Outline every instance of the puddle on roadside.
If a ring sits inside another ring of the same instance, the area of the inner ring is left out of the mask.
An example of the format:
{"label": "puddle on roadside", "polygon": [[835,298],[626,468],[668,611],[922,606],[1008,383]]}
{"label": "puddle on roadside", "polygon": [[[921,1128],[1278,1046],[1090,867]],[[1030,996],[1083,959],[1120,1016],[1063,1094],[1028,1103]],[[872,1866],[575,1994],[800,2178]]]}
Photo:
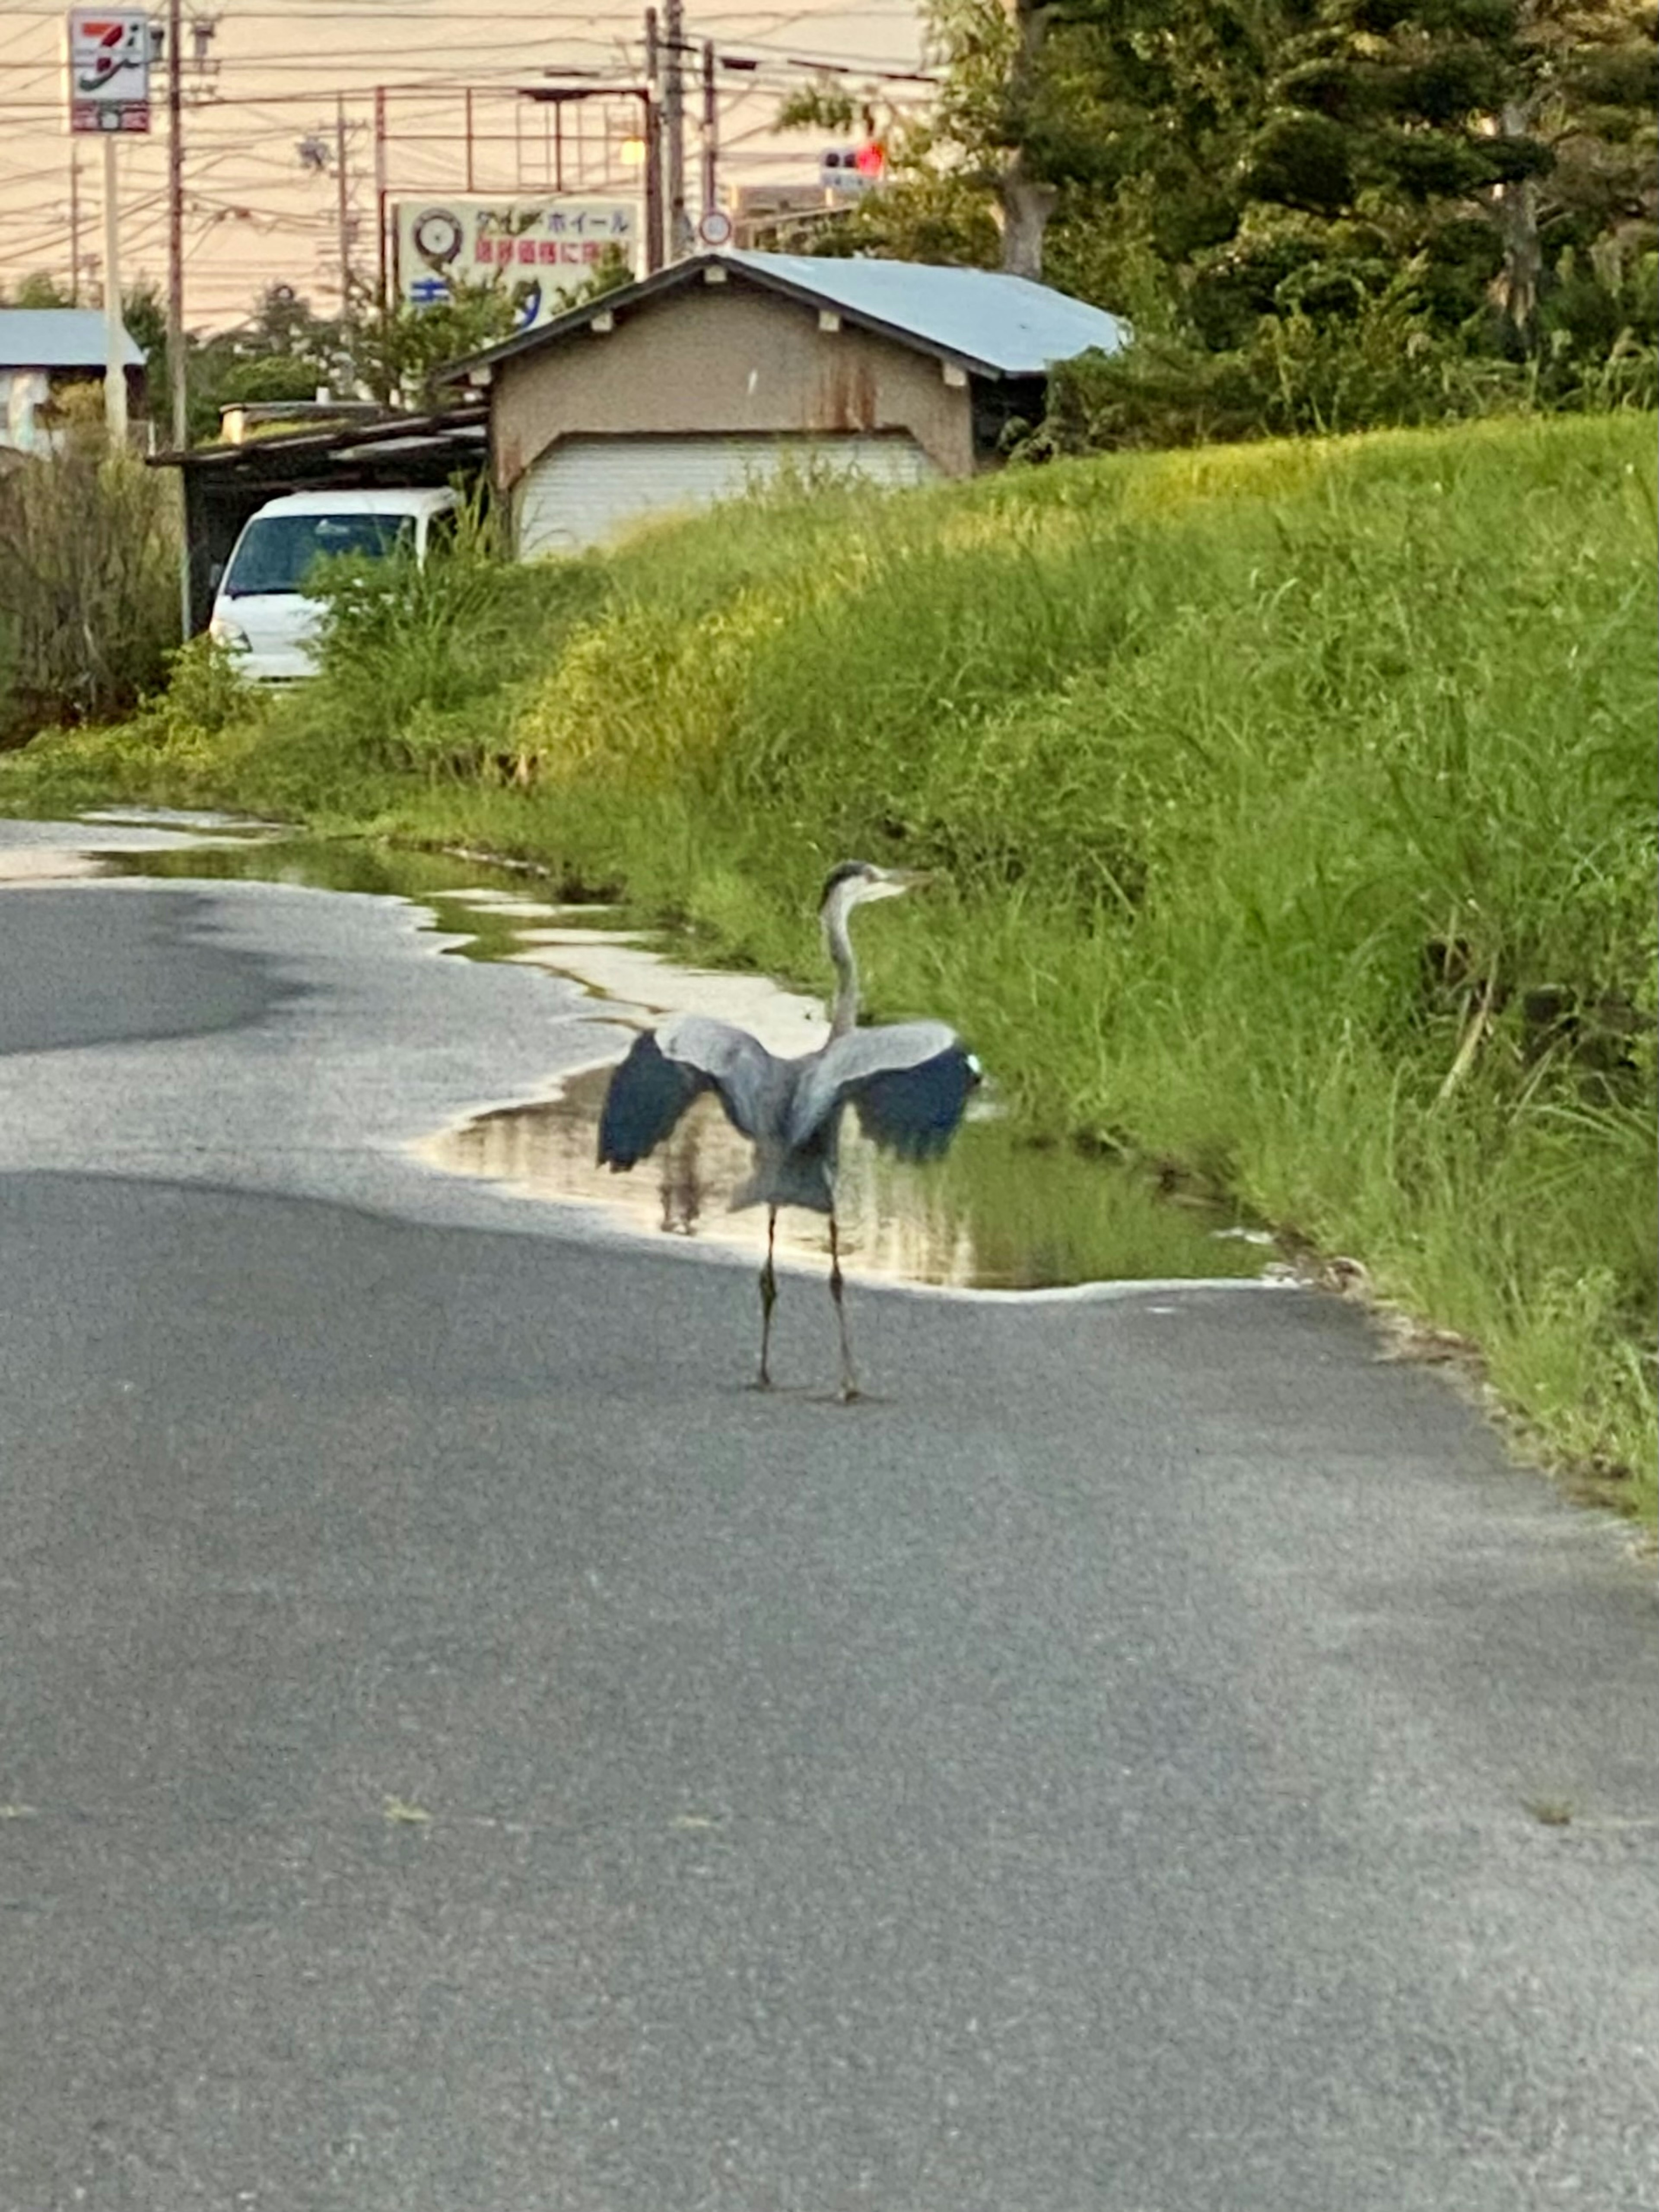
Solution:
{"label": "puddle on roadside", "polygon": [[[522,930],[537,923],[610,913],[593,905],[574,908],[537,895],[537,878],[506,866],[447,854],[381,848],[356,842],[266,834],[210,845],[138,849],[97,855],[105,875],[176,880],[273,882],[319,890],[404,898],[428,908],[433,931],[465,939],[452,949],[464,957],[491,961],[522,953]],[[156,826],[189,827],[188,817],[174,817]]]}
{"label": "puddle on roadside", "polygon": [[[1093,1280],[1261,1276],[1273,1256],[1270,1240],[1214,1207],[1164,1196],[1148,1177],[1063,1149],[1041,1150],[1020,1142],[996,1119],[969,1120],[944,1161],[922,1170],[896,1162],[865,1140],[851,1114],[844,1119],[836,1194],[842,1259],[848,1272],[937,1285],[1012,1291],[1055,1287]],[[666,1146],[625,1175],[599,1168],[595,1157],[599,1119],[611,1071],[601,1067],[575,1075],[557,1100],[485,1114],[420,1146],[420,1157],[444,1169],[507,1183],[531,1197],[619,1209],[638,1230],[764,1253],[765,1208],[729,1212],[732,1193],[749,1173],[750,1149],[708,1095],[695,1103]],[[779,1216],[778,1250],[828,1260],[827,1226],[820,1217],[787,1209]]]}
{"label": "puddle on roadside", "polygon": [[[945,1160],[921,1170],[894,1161],[866,1142],[850,1114],[843,1124],[838,1212],[844,1263],[851,1273],[937,1285],[1020,1291],[1095,1281],[1261,1277],[1276,1267],[1272,1240],[1257,1227],[1210,1203],[1163,1191],[1147,1173],[1061,1147],[1034,1147],[989,1113],[969,1118]],[[730,1195],[749,1172],[749,1149],[710,1097],[698,1101],[665,1148],[624,1176],[596,1164],[597,1127],[611,1069],[603,1066],[571,1076],[555,1099],[487,1112],[417,1146],[416,1155],[435,1169],[507,1185],[532,1200],[601,1207],[641,1231],[763,1253],[765,1209],[730,1212]],[[404,898],[428,909],[434,931],[465,939],[450,949],[477,959],[538,959],[555,972],[586,979],[580,939],[594,949],[613,944],[614,910],[539,897],[535,877],[477,860],[266,833],[219,844],[99,855],[106,873],[171,879],[256,880]],[[819,1217],[788,1210],[779,1217],[779,1252],[828,1260],[827,1226]]]}

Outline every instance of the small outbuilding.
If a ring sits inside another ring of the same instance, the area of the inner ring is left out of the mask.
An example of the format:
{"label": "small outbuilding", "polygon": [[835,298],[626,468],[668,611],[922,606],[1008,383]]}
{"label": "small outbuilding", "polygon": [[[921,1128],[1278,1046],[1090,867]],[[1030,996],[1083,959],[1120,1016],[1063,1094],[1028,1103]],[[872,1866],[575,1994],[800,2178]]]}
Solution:
{"label": "small outbuilding", "polygon": [[972,269],[730,251],[698,256],[571,309],[546,324],[449,366],[444,380],[487,390],[492,487],[509,502],[520,557],[582,550],[643,519],[729,497],[791,465],[847,470],[889,486],[969,476],[999,461],[1009,422],[1041,418],[1050,368],[1085,350],[1120,351],[1130,333],[1116,317],[1031,281]]}
{"label": "small outbuilding", "polygon": [[[24,453],[51,451],[56,437],[49,421],[53,397],[66,385],[100,380],[105,374],[106,336],[103,311],[70,307],[36,308],[0,307],[0,445]],[[143,407],[145,356],[137,342],[123,330],[123,362],[131,413],[141,413]]]}

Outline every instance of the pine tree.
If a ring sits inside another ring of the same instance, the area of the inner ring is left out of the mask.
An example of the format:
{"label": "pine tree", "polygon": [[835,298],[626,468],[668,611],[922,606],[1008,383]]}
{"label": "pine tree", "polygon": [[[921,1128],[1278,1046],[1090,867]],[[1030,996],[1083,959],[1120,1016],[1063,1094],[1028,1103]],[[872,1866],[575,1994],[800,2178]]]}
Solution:
{"label": "pine tree", "polygon": [[1547,232],[1564,215],[1580,244],[1616,222],[1651,219],[1651,186],[1630,160],[1606,158],[1611,143],[1640,144],[1638,118],[1653,93],[1653,17],[1624,0],[1325,0],[1305,30],[1285,43],[1275,87],[1275,110],[1253,146],[1244,183],[1252,201],[1300,217],[1308,260],[1341,264],[1367,246],[1378,265],[1418,263],[1426,305],[1443,324],[1455,326],[1490,307],[1509,349],[1526,353],[1537,345],[1540,293],[1550,283]]}

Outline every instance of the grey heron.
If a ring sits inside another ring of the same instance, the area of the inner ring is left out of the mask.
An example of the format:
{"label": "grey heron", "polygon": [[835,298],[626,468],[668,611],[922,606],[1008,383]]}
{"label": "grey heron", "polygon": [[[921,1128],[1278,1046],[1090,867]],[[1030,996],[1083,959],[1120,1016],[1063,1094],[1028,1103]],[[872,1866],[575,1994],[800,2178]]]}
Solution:
{"label": "grey heron", "polygon": [[859,1029],[859,978],[848,921],[854,906],[899,895],[927,878],[914,872],[849,860],[831,871],[818,911],[823,942],[837,977],[829,1037],[819,1050],[781,1059],[737,1025],[692,1013],[678,1016],[637,1038],[609,1084],[599,1128],[598,1159],[613,1171],[628,1170],[667,1138],[696,1098],[712,1088],[730,1121],[754,1146],[753,1172],[733,1196],[733,1209],[764,1203],[768,1209],[767,1254],[759,1279],[763,1322],[758,1384],[769,1386],[769,1328],[777,1293],[774,1253],[778,1211],[787,1205],[828,1215],[830,1256],[830,1287],[838,1322],[842,1399],[857,1396],[848,1335],[835,1200],[839,1130],[844,1108],[853,1107],[867,1137],[904,1159],[922,1161],[939,1157],[950,1144],[981,1072],[976,1060],[948,1024],[933,1020]]}

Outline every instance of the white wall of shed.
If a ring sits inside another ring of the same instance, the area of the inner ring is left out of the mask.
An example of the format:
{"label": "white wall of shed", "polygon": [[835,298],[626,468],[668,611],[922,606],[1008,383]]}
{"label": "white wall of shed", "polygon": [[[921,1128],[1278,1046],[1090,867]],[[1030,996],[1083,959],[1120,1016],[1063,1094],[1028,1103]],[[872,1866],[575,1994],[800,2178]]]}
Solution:
{"label": "white wall of shed", "polygon": [[580,437],[561,441],[532,464],[520,483],[515,506],[517,549],[520,558],[575,552],[611,541],[636,524],[740,496],[753,484],[770,482],[792,465],[805,472],[827,470],[886,487],[916,486],[942,474],[920,445],[908,436],[846,434],[805,439],[757,435]]}

